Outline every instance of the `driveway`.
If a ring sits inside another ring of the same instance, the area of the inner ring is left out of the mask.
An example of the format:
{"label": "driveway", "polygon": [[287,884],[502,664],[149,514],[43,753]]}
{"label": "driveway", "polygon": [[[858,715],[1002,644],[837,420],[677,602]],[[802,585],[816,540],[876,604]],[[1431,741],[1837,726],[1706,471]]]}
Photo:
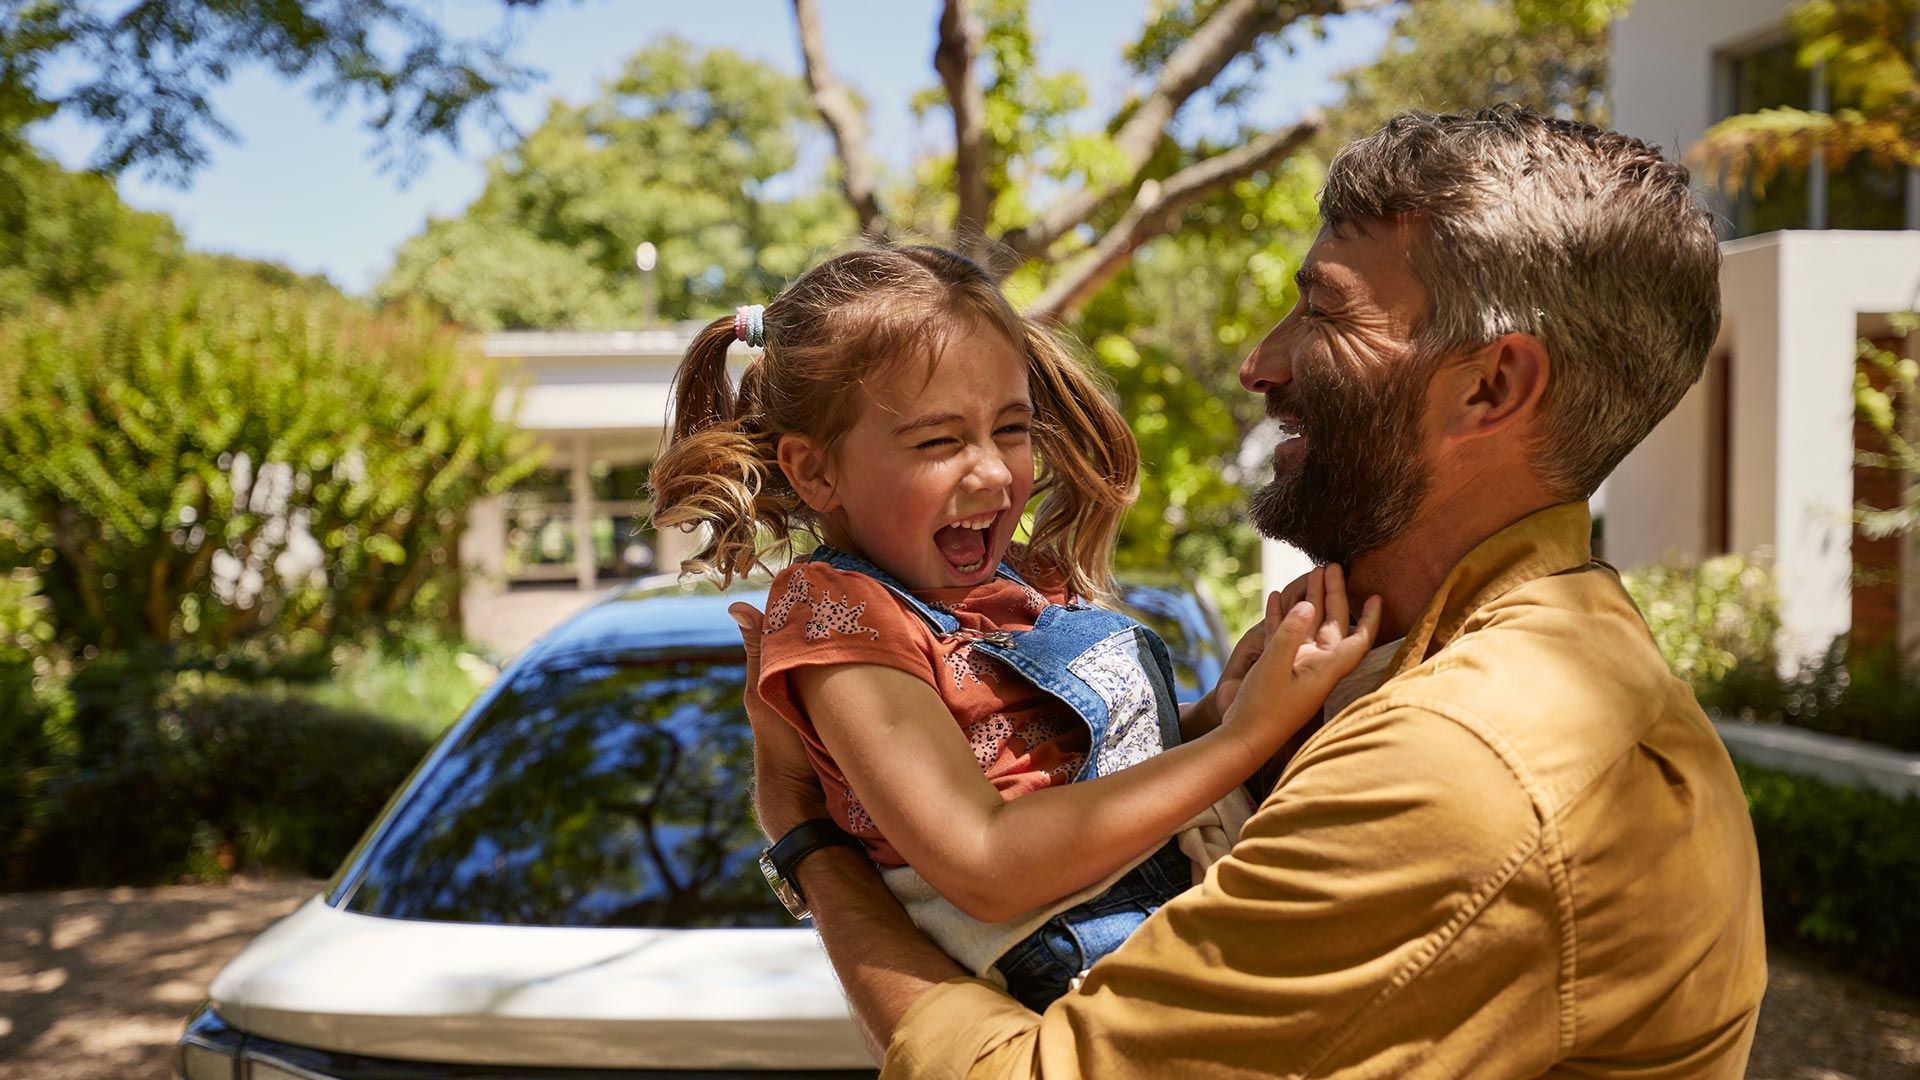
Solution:
{"label": "driveway", "polygon": [[[248,939],[319,891],[320,883],[312,880],[240,881],[230,884],[0,895],[0,1076],[25,1080],[89,1080],[171,1076],[174,1039],[215,973]],[[1757,1080],[1909,1080],[1920,1073],[1920,1002],[1827,971],[1794,952],[1776,951],[1770,960],[1772,975],[1748,1076]]]}

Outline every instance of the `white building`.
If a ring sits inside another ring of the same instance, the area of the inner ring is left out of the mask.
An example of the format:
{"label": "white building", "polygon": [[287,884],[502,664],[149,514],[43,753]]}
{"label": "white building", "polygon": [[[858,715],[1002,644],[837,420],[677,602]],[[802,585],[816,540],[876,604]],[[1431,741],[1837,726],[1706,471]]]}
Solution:
{"label": "white building", "polygon": [[518,424],[536,435],[547,447],[546,466],[507,495],[483,500],[471,510],[461,552],[466,577],[463,607],[468,634],[509,652],[593,598],[601,587],[677,566],[689,547],[685,534],[655,534],[647,525],[646,474],[664,439],[673,377],[686,347],[704,323],[692,322],[631,331],[513,331],[486,335],[481,352],[509,368],[510,390],[498,403],[503,414],[518,404]]}
{"label": "white building", "polygon": [[[1717,198],[1724,217],[1723,326],[1705,377],[1661,427],[1619,467],[1606,486],[1603,543],[1608,560],[1625,568],[1670,556],[1700,557],[1735,551],[1771,557],[1781,593],[1786,650],[1808,656],[1849,632],[1874,643],[1920,644],[1920,575],[1902,572],[1920,553],[1910,539],[1872,543],[1855,534],[1851,513],[1857,499],[1884,499],[1899,479],[1855,467],[1856,431],[1853,397],[1858,338],[1888,339],[1887,314],[1920,308],[1920,223],[1920,177],[1857,159],[1843,169],[1778,177],[1761,197]],[[1786,22],[1788,0],[1638,0],[1613,30],[1613,124],[1620,130],[1681,154],[1720,118],[1773,106],[1830,107],[1824,74],[1799,68]]]}

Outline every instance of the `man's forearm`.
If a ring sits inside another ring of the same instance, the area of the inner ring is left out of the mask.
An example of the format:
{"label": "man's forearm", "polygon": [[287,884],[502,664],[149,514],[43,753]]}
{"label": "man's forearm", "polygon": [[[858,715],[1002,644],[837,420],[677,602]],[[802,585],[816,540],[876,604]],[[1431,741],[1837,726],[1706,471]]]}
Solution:
{"label": "man's forearm", "polygon": [[854,850],[836,846],[807,857],[796,870],[798,881],[812,911],[815,925],[844,990],[855,1019],[877,1062],[883,1060],[899,1022],[920,995],[940,982],[969,974],[919,932],[868,862]]}

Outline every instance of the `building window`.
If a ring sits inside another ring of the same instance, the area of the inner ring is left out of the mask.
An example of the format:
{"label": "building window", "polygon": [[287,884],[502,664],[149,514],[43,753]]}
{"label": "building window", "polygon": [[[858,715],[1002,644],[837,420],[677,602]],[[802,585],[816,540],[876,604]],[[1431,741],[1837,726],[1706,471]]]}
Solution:
{"label": "building window", "polygon": [[[1744,187],[1736,205],[1730,208],[1735,237],[1788,229],[1840,229],[1891,230],[1907,228],[1911,219],[1907,170],[1879,163],[1865,155],[1855,155],[1841,168],[1829,171],[1820,162],[1805,170],[1782,170],[1770,178],[1763,191]],[[1730,60],[1726,115],[1746,114],[1769,108],[1786,107],[1818,111],[1845,106],[1845,102],[1831,102],[1821,70],[1801,68],[1796,61],[1797,43],[1787,40],[1735,56]]]}
{"label": "building window", "polygon": [[[517,582],[572,581],[577,574],[571,481],[568,468],[540,468],[507,494],[507,572]],[[589,470],[592,504],[590,535],[596,572],[600,578],[623,579],[654,572],[656,563],[646,479],[649,463],[615,464],[596,458]]]}

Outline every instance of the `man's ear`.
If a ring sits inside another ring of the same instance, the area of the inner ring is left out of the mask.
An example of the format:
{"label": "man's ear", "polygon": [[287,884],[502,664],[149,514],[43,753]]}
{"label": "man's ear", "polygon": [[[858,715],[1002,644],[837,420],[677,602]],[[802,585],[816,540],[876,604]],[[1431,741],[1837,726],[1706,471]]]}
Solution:
{"label": "man's ear", "polygon": [[1456,362],[1453,370],[1444,377],[1451,399],[1443,433],[1457,438],[1470,439],[1494,433],[1517,423],[1530,424],[1538,412],[1550,378],[1550,359],[1544,344],[1533,335],[1510,332]]}
{"label": "man's ear", "polygon": [[802,434],[785,434],[780,437],[777,446],[777,462],[797,494],[815,513],[824,514],[838,508],[837,476],[831,456],[823,446],[810,437]]}

